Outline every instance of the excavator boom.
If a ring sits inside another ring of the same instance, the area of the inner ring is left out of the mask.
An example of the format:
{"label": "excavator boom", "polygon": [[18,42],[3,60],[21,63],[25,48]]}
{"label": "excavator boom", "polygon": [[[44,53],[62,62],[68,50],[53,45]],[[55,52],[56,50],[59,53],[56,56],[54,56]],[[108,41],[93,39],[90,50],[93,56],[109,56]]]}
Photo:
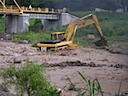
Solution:
{"label": "excavator boom", "polygon": [[[97,18],[96,16],[97,15],[91,14],[88,15],[83,17],[69,24],[63,38],[65,39],[63,40],[69,41],[71,37],[74,32],[76,25],[77,27],[77,29],[84,27],[89,25],[94,24],[101,38],[103,37],[103,33],[100,26]],[[92,19],[87,19],[90,18]]]}

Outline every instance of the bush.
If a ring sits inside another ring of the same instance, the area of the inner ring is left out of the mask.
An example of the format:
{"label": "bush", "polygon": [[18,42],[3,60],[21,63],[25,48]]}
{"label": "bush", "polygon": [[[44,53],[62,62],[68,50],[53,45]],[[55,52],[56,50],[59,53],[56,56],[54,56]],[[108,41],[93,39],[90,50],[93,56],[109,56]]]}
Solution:
{"label": "bush", "polygon": [[27,65],[21,68],[14,66],[16,65],[11,65],[11,66],[1,71],[1,76],[3,77],[4,81],[3,86],[4,84],[4,87],[9,89],[9,87],[14,86],[15,86],[15,90],[17,94],[17,96],[24,96],[26,94],[29,96],[60,96],[57,91],[53,86],[51,86],[46,77],[44,74],[44,70],[41,69],[43,68],[39,65],[35,64],[27,64]]}

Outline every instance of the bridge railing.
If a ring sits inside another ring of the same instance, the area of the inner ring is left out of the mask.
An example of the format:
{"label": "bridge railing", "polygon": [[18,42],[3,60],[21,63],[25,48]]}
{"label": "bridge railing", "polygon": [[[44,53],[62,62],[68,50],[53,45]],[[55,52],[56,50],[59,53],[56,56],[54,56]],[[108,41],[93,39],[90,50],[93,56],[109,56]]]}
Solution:
{"label": "bridge railing", "polygon": [[0,8],[0,13],[20,13],[20,10],[18,9],[14,9],[6,7],[7,8]]}
{"label": "bridge railing", "polygon": [[55,13],[54,9],[50,10],[48,9],[50,8],[38,8],[40,7],[36,8],[30,8],[22,6],[21,8],[23,11],[24,12],[28,12],[29,13],[33,12],[40,13]]}
{"label": "bridge railing", "polygon": [[7,7],[0,6],[0,13],[7,14],[5,13],[9,14],[7,13],[13,13],[11,14],[16,13],[20,14],[23,13],[56,13],[54,9],[49,10],[49,8],[29,8],[24,6],[20,7],[22,9],[18,9],[16,6],[12,5],[10,6],[5,6]]}

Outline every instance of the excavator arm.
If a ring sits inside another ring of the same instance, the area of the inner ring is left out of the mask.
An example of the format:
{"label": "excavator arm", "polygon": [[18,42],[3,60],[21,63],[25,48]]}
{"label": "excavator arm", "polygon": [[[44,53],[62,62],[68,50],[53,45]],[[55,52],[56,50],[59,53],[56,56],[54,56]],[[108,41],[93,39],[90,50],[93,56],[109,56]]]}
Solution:
{"label": "excavator arm", "polygon": [[107,40],[104,38],[103,33],[99,24],[97,16],[94,14],[91,14],[87,15],[69,24],[66,31],[62,40],[70,41],[71,40],[73,42],[75,35],[77,29],[87,26],[93,24],[96,28],[98,32],[101,39],[95,42],[94,42],[96,46],[106,46],[107,44]]}
{"label": "excavator arm", "polygon": [[[73,41],[74,39],[74,34],[75,34],[77,29],[87,26],[93,24],[96,28],[101,38],[102,41],[104,39],[103,34],[103,33],[100,26],[96,15],[92,14],[90,14],[88,15],[83,17],[69,24],[65,33],[63,39],[64,40],[68,41],[72,39]],[[105,42],[107,41],[105,40],[104,40]]]}

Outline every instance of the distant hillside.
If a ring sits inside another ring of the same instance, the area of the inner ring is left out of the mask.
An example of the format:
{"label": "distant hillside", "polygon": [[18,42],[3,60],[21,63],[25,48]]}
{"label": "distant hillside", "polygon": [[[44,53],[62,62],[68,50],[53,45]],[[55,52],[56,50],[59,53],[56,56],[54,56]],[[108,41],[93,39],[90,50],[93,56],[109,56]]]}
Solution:
{"label": "distant hillside", "polygon": [[[21,5],[27,6],[32,5],[32,7],[43,7],[54,8],[58,9],[66,7],[67,8],[71,11],[85,11],[94,10],[96,7],[105,9],[114,11],[115,10],[118,8],[122,8],[120,7],[125,8],[123,7],[128,6],[128,0],[27,0],[27,3],[26,0],[15,0]],[[6,0],[6,4],[12,5],[13,4],[14,4],[13,0]]]}
{"label": "distant hillside", "polygon": [[94,10],[96,7],[105,9],[114,11],[115,10],[118,8],[121,8],[122,7],[121,0],[55,0],[53,3],[53,7],[57,8],[61,8],[65,7],[70,9],[72,11],[81,11]]}

